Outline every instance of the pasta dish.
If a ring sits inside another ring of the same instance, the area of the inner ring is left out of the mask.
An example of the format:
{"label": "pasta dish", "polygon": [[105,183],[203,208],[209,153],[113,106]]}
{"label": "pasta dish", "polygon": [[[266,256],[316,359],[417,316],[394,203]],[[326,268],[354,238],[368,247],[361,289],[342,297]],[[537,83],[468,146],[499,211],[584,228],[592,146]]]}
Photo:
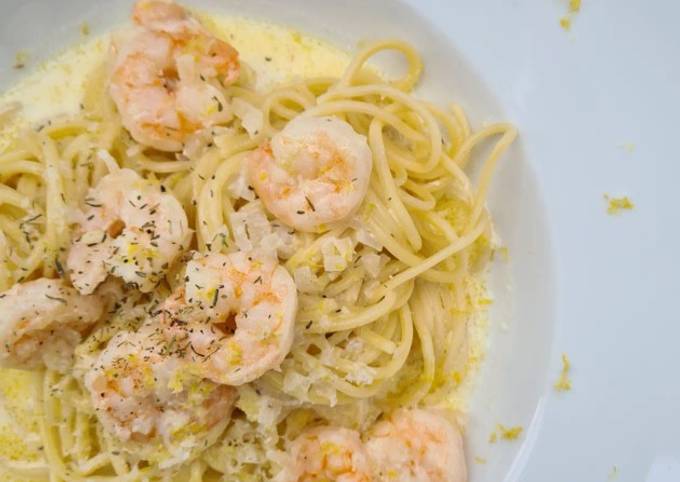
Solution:
{"label": "pasta dish", "polygon": [[[463,386],[472,376],[478,355],[471,335],[488,302],[484,279],[495,246],[492,224],[485,202],[497,162],[517,134],[511,124],[497,123],[472,131],[460,106],[440,108],[412,94],[424,69],[419,55],[407,42],[386,40],[364,45],[336,76],[304,76],[263,84],[256,62],[249,62],[208,17],[167,0],[139,0],[133,8],[131,25],[110,35],[97,66],[86,74],[78,110],[23,127],[20,120],[30,101],[0,101],[0,128],[7,132],[0,153],[0,327],[1,403],[13,423],[13,438],[1,431],[0,471],[12,480],[89,481],[466,481]],[[404,75],[390,79],[368,62],[379,52],[397,51],[408,65]],[[30,416],[10,401],[9,379],[23,382]],[[478,146],[488,145],[473,183],[466,173]]]}

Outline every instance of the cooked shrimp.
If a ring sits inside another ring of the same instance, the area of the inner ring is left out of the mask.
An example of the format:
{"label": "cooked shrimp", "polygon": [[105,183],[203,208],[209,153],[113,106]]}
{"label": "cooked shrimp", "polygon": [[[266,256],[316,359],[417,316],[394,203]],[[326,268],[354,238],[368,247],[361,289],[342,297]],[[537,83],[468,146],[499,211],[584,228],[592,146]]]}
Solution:
{"label": "cooked shrimp", "polygon": [[271,369],[277,369],[291,348],[294,332],[294,323],[297,307],[297,293],[295,284],[288,272],[274,259],[243,251],[227,255],[215,254],[195,257],[187,266],[184,287],[162,305],[159,318],[171,340],[181,340],[188,356],[195,362],[198,372],[214,382],[232,385],[239,385],[252,381]]}
{"label": "cooked shrimp", "polygon": [[433,411],[418,409],[400,409],[393,413],[388,420],[377,423],[370,431],[366,446],[377,479],[381,481],[410,482],[466,482],[467,476],[461,433],[443,416]]}
{"label": "cooked shrimp", "polygon": [[290,465],[283,468],[282,473],[277,480],[288,482],[312,482],[321,481],[354,482],[368,482],[373,480],[368,455],[362,443],[358,432],[344,428],[326,427],[317,427],[302,434],[290,445]]}
{"label": "cooked shrimp", "polygon": [[0,360],[0,366],[23,368],[34,368],[43,366],[64,372],[71,364],[74,349],[80,342],[84,333],[101,318],[105,308],[104,300],[98,295],[84,296],[61,280],[41,278],[37,280],[17,284],[0,295]]}
{"label": "cooked shrimp", "polygon": [[85,387],[89,390],[96,415],[106,430],[123,441],[147,442],[153,440],[163,442],[166,447],[177,446],[188,436],[203,439],[214,426],[228,422],[236,397],[236,392],[234,388],[216,384],[193,375],[185,362],[164,351],[157,342],[158,333],[152,330],[143,329],[135,333],[122,331],[112,338],[93,366],[84,376]]}
{"label": "cooked shrimp", "polygon": [[160,186],[142,178],[132,170],[114,168],[113,172],[103,177],[97,185],[90,190],[85,201],[87,208],[82,215],[77,231],[77,237],[68,255],[67,264],[73,284],[82,294],[89,294],[110,275],[121,278],[127,283],[137,287],[141,292],[150,292],[157,286],[173,262],[188,246],[191,236],[186,215],[181,205],[173,195],[164,192]]}
{"label": "cooked shrimp", "polygon": [[362,203],[368,188],[372,166],[372,154],[365,137],[359,134],[346,122],[334,117],[298,117],[287,124],[284,129],[253,153],[250,159],[250,179],[256,192],[269,211],[286,224],[299,230],[311,232],[325,231],[333,224],[347,219]]}
{"label": "cooked shrimp", "polygon": [[232,83],[238,78],[240,69],[237,52],[232,46],[208,33],[184,8],[169,1],[157,0],[139,0],[134,8],[133,19],[137,26],[131,38],[115,42],[113,48],[116,55],[110,83],[110,93],[120,113],[123,124],[137,142],[165,151],[179,151],[188,137],[198,129],[230,121],[232,115],[221,87]]}

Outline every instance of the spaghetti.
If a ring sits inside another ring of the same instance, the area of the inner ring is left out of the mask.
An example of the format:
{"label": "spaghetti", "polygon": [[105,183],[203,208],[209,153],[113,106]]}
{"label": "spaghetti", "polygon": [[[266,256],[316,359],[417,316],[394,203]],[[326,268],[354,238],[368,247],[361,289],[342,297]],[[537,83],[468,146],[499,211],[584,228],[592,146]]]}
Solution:
{"label": "spaghetti", "polygon": [[[447,406],[472,365],[466,326],[483,311],[483,274],[492,249],[492,224],[484,204],[497,162],[517,135],[513,126],[499,122],[473,133],[460,106],[440,109],[412,95],[422,71],[420,56],[408,43],[392,40],[373,43],[358,52],[341,78],[313,78],[282,85],[266,93],[255,91],[250,74],[224,89],[224,96],[242,112],[227,125],[205,129],[188,141],[182,154],[173,155],[149,149],[130,138],[105,88],[106,65],[93,74],[79,115],[53,120],[21,134],[0,156],[0,291],[36,277],[62,277],[71,238],[71,212],[82,207],[88,191],[109,171],[100,151],[108,151],[120,167],[132,169],[148,180],[159,183],[179,200],[195,233],[191,247],[201,252],[228,252],[278,237],[277,255],[298,285],[299,303],[293,347],[278,371],[270,370],[254,382],[237,387],[239,396],[231,422],[217,425],[201,447],[194,447],[175,458],[161,447],[154,447],[155,456],[140,456],[100,427],[77,366],[122,329],[139,324],[150,298],[135,296],[117,310],[111,322],[97,327],[76,351],[76,366],[66,374],[48,370],[34,374],[40,379],[40,435],[44,458],[33,461],[2,461],[7,471],[32,480],[68,481],[215,480],[267,480],[275,477],[287,443],[317,421],[364,430],[382,415],[402,406]],[[350,221],[320,234],[292,231],[265,212],[244,177],[243,168],[251,152],[299,116],[331,116],[344,120],[367,139],[374,161],[367,196]],[[372,56],[388,49],[402,53],[409,66],[403,77],[386,82],[367,65]],[[494,144],[482,165],[476,184],[464,173],[476,148],[493,139]],[[177,287],[182,269],[170,271],[159,290],[160,297]],[[0,122],[10,122],[17,105],[0,109]],[[252,229],[257,220],[262,232]]]}

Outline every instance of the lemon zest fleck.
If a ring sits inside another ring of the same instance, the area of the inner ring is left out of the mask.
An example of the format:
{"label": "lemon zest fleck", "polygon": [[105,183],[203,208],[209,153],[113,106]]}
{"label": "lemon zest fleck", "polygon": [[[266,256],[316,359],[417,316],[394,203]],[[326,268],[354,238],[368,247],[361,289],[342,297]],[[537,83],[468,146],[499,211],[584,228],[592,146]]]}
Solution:
{"label": "lemon zest fleck", "polygon": [[519,426],[510,427],[506,427],[501,424],[497,424],[495,432],[492,432],[489,438],[489,443],[495,443],[498,439],[510,441],[518,439],[521,435],[523,431],[523,427]]}
{"label": "lemon zest fleck", "polygon": [[608,204],[607,209],[607,213],[611,215],[615,215],[619,213],[624,210],[632,210],[635,206],[628,196],[618,197],[620,198],[611,197],[605,193],[604,197]]}
{"label": "lemon zest fleck", "polygon": [[569,391],[572,387],[571,381],[568,377],[571,365],[568,357],[566,353],[562,353],[562,368],[559,379],[554,385],[555,390],[560,391]]}
{"label": "lemon zest fleck", "polygon": [[559,23],[562,28],[566,31],[569,31],[571,28],[571,18],[568,16],[564,16],[560,18]]}
{"label": "lemon zest fleck", "polygon": [[19,50],[15,55],[15,62],[13,66],[16,69],[20,69],[25,67],[29,59],[29,54],[28,52],[24,50]]}
{"label": "lemon zest fleck", "polygon": [[523,432],[523,428],[520,426],[508,427],[498,424],[497,428],[500,434],[500,437],[504,440],[515,440],[519,438]]}

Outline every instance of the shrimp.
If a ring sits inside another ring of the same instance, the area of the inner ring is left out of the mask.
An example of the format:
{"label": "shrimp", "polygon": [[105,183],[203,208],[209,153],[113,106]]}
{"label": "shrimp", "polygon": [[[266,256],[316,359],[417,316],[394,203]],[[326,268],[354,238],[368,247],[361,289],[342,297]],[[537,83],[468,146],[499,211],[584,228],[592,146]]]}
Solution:
{"label": "shrimp", "polygon": [[81,294],[89,294],[110,275],[118,277],[143,292],[150,292],[160,283],[172,263],[187,249],[192,235],[185,212],[177,199],[158,185],[143,179],[131,169],[120,169],[116,167],[111,173],[103,177],[95,188],[91,188],[85,200],[87,208],[81,217],[77,231],[77,236],[67,257],[67,265],[72,283]]}
{"label": "shrimp", "polygon": [[344,428],[328,427],[317,427],[302,434],[291,444],[287,466],[285,465],[277,480],[288,482],[312,482],[321,480],[343,482],[368,482],[373,480],[369,458],[358,432]]}
{"label": "shrimp", "polygon": [[35,368],[43,366],[63,372],[70,367],[74,350],[90,327],[102,317],[106,303],[99,295],[83,296],[62,280],[41,278],[36,280],[17,284],[0,295],[0,342],[3,346],[0,350],[0,366],[20,368]]}
{"label": "shrimp", "polygon": [[365,136],[359,134],[346,122],[334,117],[298,117],[287,124],[285,128],[253,153],[249,161],[250,180],[256,192],[269,211],[286,224],[301,231],[320,232],[330,229],[328,225],[341,222],[349,218],[361,204],[367,192],[372,168],[372,154]]}
{"label": "shrimp", "polygon": [[293,341],[295,316],[297,309],[297,292],[295,284],[288,272],[273,258],[261,256],[253,252],[237,252],[227,255],[219,254],[199,255],[187,264],[184,286],[162,305],[157,316],[158,322],[164,326],[171,343],[185,347],[186,355],[194,362],[197,372],[216,383],[239,385],[252,381],[271,369],[278,369],[291,347]]}
{"label": "shrimp", "polygon": [[464,482],[468,479],[461,433],[445,417],[435,411],[420,409],[399,409],[386,420],[378,423],[372,427],[365,445],[377,479],[381,481],[408,482]]}
{"label": "shrimp", "polygon": [[110,81],[109,92],[120,113],[123,124],[136,141],[159,150],[172,152],[182,150],[184,143],[192,133],[202,128],[228,122],[232,117],[222,86],[228,85],[238,80],[240,69],[238,53],[232,46],[208,33],[201,24],[179,5],[163,0],[140,0],[135,5],[133,15],[136,28],[131,37],[113,43],[115,59]]}
{"label": "shrimp", "polygon": [[215,384],[194,375],[184,361],[167,353],[157,342],[158,331],[145,327],[136,332],[120,331],[113,337],[90,369],[84,376],[84,385],[88,389],[95,413],[105,430],[125,442],[130,441],[142,443],[159,440],[167,447],[186,446],[186,436],[204,441],[214,427],[218,433],[228,424],[237,393],[234,388]]}

